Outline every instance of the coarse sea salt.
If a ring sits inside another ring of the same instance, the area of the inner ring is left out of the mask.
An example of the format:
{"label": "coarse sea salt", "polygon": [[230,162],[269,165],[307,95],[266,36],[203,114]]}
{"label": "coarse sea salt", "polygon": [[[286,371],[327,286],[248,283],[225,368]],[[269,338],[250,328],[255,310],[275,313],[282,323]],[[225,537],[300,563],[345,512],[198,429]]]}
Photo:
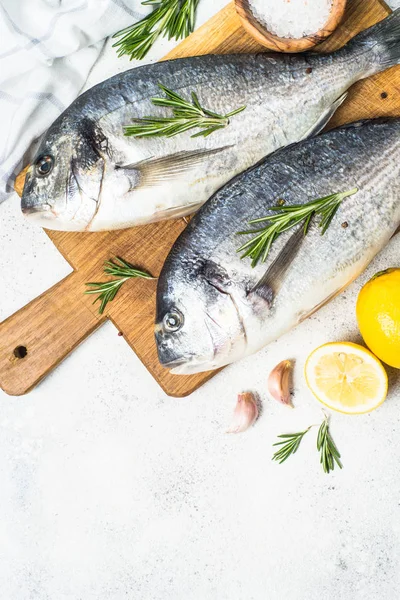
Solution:
{"label": "coarse sea salt", "polygon": [[332,5],[332,0],[249,0],[249,7],[255,18],[272,33],[283,38],[300,38],[309,35],[314,34],[322,28],[328,20]]}

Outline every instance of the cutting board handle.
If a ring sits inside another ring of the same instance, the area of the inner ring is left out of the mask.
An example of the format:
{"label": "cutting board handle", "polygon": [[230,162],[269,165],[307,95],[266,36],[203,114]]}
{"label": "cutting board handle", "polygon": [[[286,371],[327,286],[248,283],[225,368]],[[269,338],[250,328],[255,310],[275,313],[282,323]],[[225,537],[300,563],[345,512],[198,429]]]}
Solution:
{"label": "cutting board handle", "polygon": [[25,394],[35,385],[82,341],[106,319],[97,314],[95,306],[91,311],[91,305],[83,295],[84,284],[78,272],[75,271],[50,289],[8,318],[0,324],[0,386],[8,395],[18,395]]}

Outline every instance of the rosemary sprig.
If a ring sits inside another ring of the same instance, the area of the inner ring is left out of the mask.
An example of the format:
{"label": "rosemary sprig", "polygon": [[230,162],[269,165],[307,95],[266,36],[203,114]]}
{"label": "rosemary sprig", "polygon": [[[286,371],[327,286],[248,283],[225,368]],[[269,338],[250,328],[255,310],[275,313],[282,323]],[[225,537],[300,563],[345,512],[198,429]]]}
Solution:
{"label": "rosemary sprig", "polygon": [[340,460],[340,454],[330,434],[328,419],[326,416],[319,429],[317,439],[317,449],[320,453],[320,462],[322,465],[324,472],[327,473],[334,469],[335,461],[341,470],[343,466]]}
{"label": "rosemary sprig", "polygon": [[199,0],[147,0],[141,3],[147,6],[153,6],[154,10],[148,15],[138,22],[114,34],[113,38],[120,38],[113,45],[117,50],[118,56],[129,55],[131,59],[143,59],[159,36],[167,37],[169,39],[173,38],[177,40],[185,38],[194,30],[195,20],[195,14]]}
{"label": "rosemary sprig", "polygon": [[348,191],[336,193],[314,200],[304,204],[299,204],[284,206],[282,202],[270,208],[276,213],[274,214],[249,221],[250,225],[266,222],[268,223],[260,229],[252,229],[238,232],[237,235],[257,234],[238,248],[237,252],[243,252],[242,258],[249,256],[252,260],[251,264],[253,268],[259,261],[265,262],[273,243],[278,237],[282,233],[304,222],[303,229],[304,235],[307,234],[310,224],[311,219],[316,215],[320,216],[319,226],[321,229],[321,236],[325,233],[337,211],[343,199],[356,193],[359,188],[354,188]]}
{"label": "rosemary sprig", "polygon": [[85,290],[85,294],[98,294],[93,303],[100,302],[99,311],[101,315],[104,311],[107,303],[113,300],[121,287],[128,279],[139,277],[139,278],[154,279],[152,276],[145,272],[138,270],[131,264],[119,257],[117,257],[113,260],[109,260],[104,263],[104,272],[108,275],[112,275],[119,278],[105,282],[90,282],[85,285],[90,286],[94,289]]}
{"label": "rosemary sprig", "polygon": [[[335,462],[341,470],[343,466],[340,460],[340,454],[331,436],[329,429],[329,421],[327,415],[319,427],[317,438],[317,449],[320,454],[320,462],[325,473],[329,473],[334,468]],[[296,452],[304,436],[310,429],[317,425],[312,425],[302,432],[288,434],[284,434],[277,436],[283,440],[272,445],[282,447],[273,455],[272,459],[282,464],[288,458]]]}
{"label": "rosemary sprig", "polygon": [[170,117],[159,117],[149,116],[141,118],[133,119],[134,125],[124,126],[124,132],[126,136],[145,137],[163,136],[171,137],[197,127],[201,130],[190,137],[207,136],[219,129],[226,127],[229,123],[229,118],[243,111],[247,107],[243,106],[224,115],[213,112],[201,106],[197,96],[193,91],[191,94],[191,102],[185,99],[161,84],[159,84],[160,89],[165,93],[166,97],[156,97],[150,98],[153,104],[160,107],[171,108],[173,115]]}
{"label": "rosemary sprig", "polygon": [[309,431],[312,425],[305,430],[301,432],[288,434],[283,434],[277,437],[282,439],[282,441],[274,443],[273,446],[282,446],[278,451],[274,453],[272,459],[279,462],[281,465],[290,456],[296,452],[305,434]]}

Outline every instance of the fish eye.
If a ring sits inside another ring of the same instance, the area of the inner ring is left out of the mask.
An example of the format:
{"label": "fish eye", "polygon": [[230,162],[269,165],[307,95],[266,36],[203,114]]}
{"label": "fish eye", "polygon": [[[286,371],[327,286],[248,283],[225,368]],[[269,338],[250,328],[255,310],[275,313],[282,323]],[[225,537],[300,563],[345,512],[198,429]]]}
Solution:
{"label": "fish eye", "polygon": [[168,332],[175,332],[179,330],[182,326],[184,321],[183,315],[177,309],[173,310],[173,311],[166,313],[163,319],[163,323],[164,329]]}
{"label": "fish eye", "polygon": [[36,163],[36,171],[38,175],[42,176],[46,176],[52,171],[54,164],[54,160],[52,156],[48,155],[39,158]]}

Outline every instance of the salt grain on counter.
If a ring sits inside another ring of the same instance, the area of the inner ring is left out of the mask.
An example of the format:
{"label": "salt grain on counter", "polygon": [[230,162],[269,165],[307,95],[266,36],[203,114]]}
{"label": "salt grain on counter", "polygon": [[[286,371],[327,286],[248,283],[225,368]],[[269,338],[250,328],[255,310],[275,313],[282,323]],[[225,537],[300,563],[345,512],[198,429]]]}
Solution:
{"label": "salt grain on counter", "polygon": [[332,0],[249,0],[249,5],[254,17],[272,33],[280,37],[287,38],[300,38],[317,32],[325,25],[328,20],[332,6]]}

